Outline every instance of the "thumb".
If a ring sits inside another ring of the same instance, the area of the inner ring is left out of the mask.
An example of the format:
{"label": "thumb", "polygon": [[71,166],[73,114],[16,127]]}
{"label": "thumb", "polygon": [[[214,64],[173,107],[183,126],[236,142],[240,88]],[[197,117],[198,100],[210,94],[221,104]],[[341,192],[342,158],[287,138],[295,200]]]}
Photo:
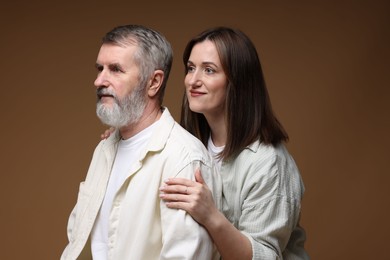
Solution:
{"label": "thumb", "polygon": [[199,183],[204,184],[205,182],[202,176],[201,172],[199,168],[197,168],[195,172],[195,180]]}

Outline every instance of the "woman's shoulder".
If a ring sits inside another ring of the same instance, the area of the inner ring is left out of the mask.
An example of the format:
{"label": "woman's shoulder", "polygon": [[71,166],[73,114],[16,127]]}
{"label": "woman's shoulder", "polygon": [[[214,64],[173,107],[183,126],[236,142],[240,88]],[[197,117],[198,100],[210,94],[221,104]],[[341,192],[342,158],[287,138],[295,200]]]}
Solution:
{"label": "woman's shoulder", "polygon": [[294,160],[283,143],[281,143],[275,146],[271,145],[268,145],[258,141],[256,141],[249,145],[229,163],[235,167],[236,169],[239,164],[241,166],[238,168],[245,168],[252,172],[262,171],[267,169],[268,170],[271,168],[275,169],[288,167],[290,171],[291,170],[298,170]]}
{"label": "woman's shoulder", "polygon": [[290,155],[286,147],[282,142],[277,145],[266,144],[260,141],[255,141],[249,145],[239,153],[238,157],[247,157],[260,159],[259,158],[265,159],[266,158],[272,159],[272,158],[276,159],[278,157],[290,157]]}
{"label": "woman's shoulder", "polygon": [[245,177],[247,183],[251,183],[255,186],[261,187],[264,185],[271,187],[273,186],[281,194],[294,194],[293,196],[300,199],[304,190],[303,182],[302,181],[299,170],[294,160],[283,143],[275,146],[264,144],[260,142],[254,142],[238,156],[235,162],[234,169],[240,169]]}

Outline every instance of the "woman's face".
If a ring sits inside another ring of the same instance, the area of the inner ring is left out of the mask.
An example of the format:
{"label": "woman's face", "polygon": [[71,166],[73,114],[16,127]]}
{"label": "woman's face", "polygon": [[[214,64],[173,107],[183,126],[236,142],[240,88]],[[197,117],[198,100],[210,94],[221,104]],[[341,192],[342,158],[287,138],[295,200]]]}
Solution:
{"label": "woman's face", "polygon": [[214,43],[206,39],[205,41],[195,44],[192,49],[187,65],[187,73],[184,81],[186,88],[186,92],[190,108],[193,112],[202,113],[207,117],[211,117],[212,118],[224,116],[225,108],[226,92],[228,80],[223,70],[217,50]]}

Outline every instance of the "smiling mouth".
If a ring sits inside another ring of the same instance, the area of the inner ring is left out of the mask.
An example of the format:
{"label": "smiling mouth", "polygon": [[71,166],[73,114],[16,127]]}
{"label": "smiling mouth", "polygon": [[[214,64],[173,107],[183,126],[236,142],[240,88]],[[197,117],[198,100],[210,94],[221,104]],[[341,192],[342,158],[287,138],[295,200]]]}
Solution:
{"label": "smiling mouth", "polygon": [[205,94],[206,93],[195,91],[189,91],[190,95],[193,97],[195,97],[200,96]]}

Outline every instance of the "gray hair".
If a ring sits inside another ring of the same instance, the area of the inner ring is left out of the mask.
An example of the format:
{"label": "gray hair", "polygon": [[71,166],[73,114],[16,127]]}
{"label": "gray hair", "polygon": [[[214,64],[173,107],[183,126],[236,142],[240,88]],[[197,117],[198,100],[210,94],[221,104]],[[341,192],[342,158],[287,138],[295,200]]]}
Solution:
{"label": "gray hair", "polygon": [[114,28],[103,37],[102,42],[104,44],[113,44],[121,46],[137,45],[138,49],[135,55],[135,61],[140,67],[141,72],[139,80],[141,86],[145,86],[147,81],[155,70],[162,70],[164,73],[164,77],[159,94],[160,105],[162,103],[167,82],[171,69],[173,58],[173,52],[170,44],[162,34],[156,31],[141,25],[122,25]]}

